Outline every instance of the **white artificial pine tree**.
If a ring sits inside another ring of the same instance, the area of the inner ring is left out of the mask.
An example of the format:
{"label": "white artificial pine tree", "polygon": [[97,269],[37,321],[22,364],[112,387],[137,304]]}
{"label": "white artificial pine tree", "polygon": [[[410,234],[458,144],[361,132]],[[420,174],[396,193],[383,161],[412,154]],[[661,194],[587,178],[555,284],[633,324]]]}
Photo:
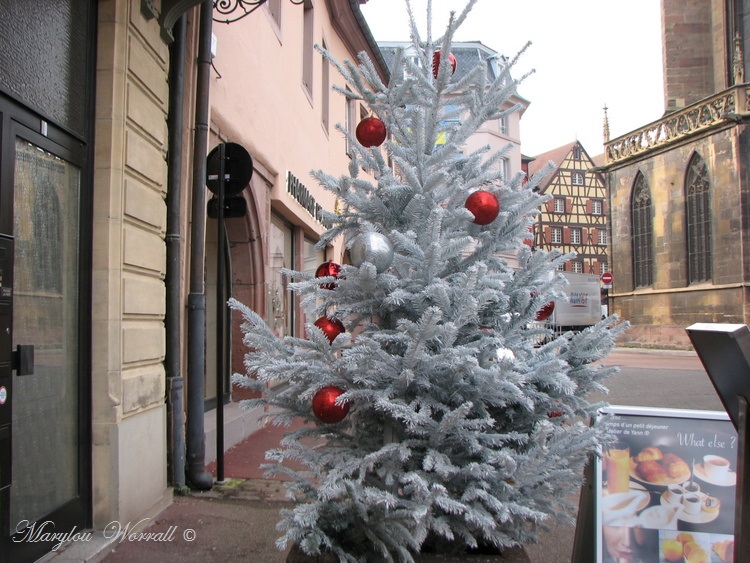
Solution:
{"label": "white artificial pine tree", "polygon": [[[557,295],[564,279],[554,273],[560,263],[571,258],[556,252],[534,251],[524,243],[539,207],[548,199],[533,190],[539,179],[504,179],[497,164],[505,152],[490,155],[489,148],[463,155],[464,142],[484,123],[509,113],[502,106],[517,89],[508,64],[491,83],[482,64],[453,81],[448,57],[441,56],[437,77],[433,75],[433,52],[450,53],[453,34],[474,4],[474,0],[453,20],[441,40],[421,39],[408,3],[416,62],[399,50],[392,66],[390,85],[383,84],[370,60],[362,54],[358,63],[333,61],[350,86],[340,93],[364,102],[385,125],[389,137],[382,147],[366,148],[339,125],[354,149],[349,174],[338,178],[317,171],[313,175],[344,204],[342,214],[329,216],[332,226],[319,243],[320,249],[341,235],[361,263],[343,266],[339,276],[318,278],[291,271],[308,319],[331,317],[341,322],[345,331],[332,341],[316,325],[306,325],[306,338],[276,337],[260,316],[234,300],[230,305],[242,313],[247,375],[234,375],[234,381],[263,393],[248,404],[276,407],[278,425],[302,417],[308,424],[287,434],[278,449],[268,452],[269,474],[291,474],[287,487],[297,506],[282,512],[280,548],[295,542],[306,553],[332,552],[343,561],[374,559],[409,561],[423,549],[461,552],[479,546],[507,547],[534,541],[540,526],[556,518],[571,519],[575,511],[568,498],[580,487],[585,464],[603,436],[587,423],[600,405],[585,400],[613,370],[592,364],[608,353],[625,325],[612,317],[582,332],[556,337],[534,321],[537,311]],[[327,424],[316,417],[311,406],[316,392],[331,385],[344,391],[335,405],[350,408],[341,421]],[[465,205],[467,196],[480,189],[496,195],[501,213],[488,225],[478,225]],[[369,248],[358,236],[384,235],[390,247]],[[517,255],[519,266],[511,269],[503,256]],[[447,116],[445,106],[461,108],[459,116]],[[359,174],[370,171],[376,182]],[[442,133],[446,144],[435,145]]]}

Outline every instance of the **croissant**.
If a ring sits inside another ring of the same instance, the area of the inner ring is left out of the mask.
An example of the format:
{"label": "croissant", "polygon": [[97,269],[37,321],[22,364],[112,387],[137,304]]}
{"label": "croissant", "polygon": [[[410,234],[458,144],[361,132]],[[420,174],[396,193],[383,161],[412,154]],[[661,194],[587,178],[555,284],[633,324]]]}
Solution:
{"label": "croissant", "polygon": [[647,447],[640,451],[636,458],[636,462],[657,461],[661,460],[663,457],[661,450],[657,447],[651,446]]}
{"label": "croissant", "polygon": [[671,478],[687,479],[690,475],[690,469],[687,463],[678,456],[671,453],[666,453],[663,458],[662,463],[666,471],[667,475]]}
{"label": "croissant", "polygon": [[666,471],[658,461],[649,460],[637,464],[636,469],[637,474],[644,480],[651,483],[656,483],[664,481],[667,477]]}
{"label": "croissant", "polygon": [[727,563],[733,563],[734,559],[734,540],[725,540],[713,544],[712,547],[714,552],[718,555],[722,562]]}

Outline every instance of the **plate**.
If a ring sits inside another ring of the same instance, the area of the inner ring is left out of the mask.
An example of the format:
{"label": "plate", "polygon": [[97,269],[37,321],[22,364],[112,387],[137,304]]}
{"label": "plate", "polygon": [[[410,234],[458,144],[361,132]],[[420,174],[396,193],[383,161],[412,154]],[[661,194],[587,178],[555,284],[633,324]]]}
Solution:
{"label": "plate", "polygon": [[[628,493],[615,493],[611,495],[607,494],[603,495],[602,500],[602,515],[605,522],[611,522],[623,518],[634,518],[635,514],[648,506],[651,500],[650,493],[637,484],[632,484],[636,486],[631,488]],[[619,510],[617,506],[623,506]]]}
{"label": "plate", "polygon": [[[695,524],[703,524],[711,522],[717,518],[721,510],[711,513],[702,510],[697,514],[691,514],[684,511],[684,509],[677,512],[677,518],[682,521]],[[673,506],[664,497],[666,491],[660,495],[660,503],[665,506]],[[708,496],[703,493],[696,493],[702,498]]]}
{"label": "plate", "polygon": [[718,486],[732,486],[736,485],[737,473],[730,471],[723,476],[723,478],[718,479],[710,477],[706,474],[702,463],[696,463],[694,469],[694,475],[701,480],[710,484]]}
{"label": "plate", "polygon": [[690,479],[690,475],[671,478],[669,477],[655,481],[648,481],[639,476],[636,469],[638,463],[631,456],[630,465],[630,477],[638,482],[648,485],[655,486],[665,487],[672,484],[680,484]]}

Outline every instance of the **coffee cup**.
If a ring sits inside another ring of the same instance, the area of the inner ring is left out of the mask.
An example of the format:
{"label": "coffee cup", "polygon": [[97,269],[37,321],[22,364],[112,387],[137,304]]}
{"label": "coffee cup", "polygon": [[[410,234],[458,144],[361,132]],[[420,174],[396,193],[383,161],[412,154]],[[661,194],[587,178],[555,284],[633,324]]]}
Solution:
{"label": "coffee cup", "polygon": [[703,467],[705,475],[711,479],[717,480],[721,480],[725,478],[729,472],[730,466],[729,460],[720,456],[714,455],[705,455],[703,458]]}
{"label": "coffee cup", "polygon": [[667,503],[675,505],[682,503],[684,498],[685,492],[684,488],[680,485],[676,484],[670,484],[667,488],[664,494],[664,499]]}
{"label": "coffee cup", "polygon": [[695,481],[685,481],[687,482],[682,483],[682,487],[685,493],[700,493],[700,485]]}
{"label": "coffee cup", "polygon": [[700,513],[702,509],[702,499],[698,494],[694,493],[689,493],[684,496],[683,504],[683,508],[684,512],[688,514],[695,515]]}

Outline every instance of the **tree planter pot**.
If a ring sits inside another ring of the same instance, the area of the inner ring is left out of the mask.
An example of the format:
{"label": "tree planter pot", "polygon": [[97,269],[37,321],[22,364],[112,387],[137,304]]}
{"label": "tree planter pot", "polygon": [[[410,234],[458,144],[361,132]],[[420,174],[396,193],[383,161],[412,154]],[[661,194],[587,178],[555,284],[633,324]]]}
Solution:
{"label": "tree planter pot", "polygon": [[[506,548],[502,553],[489,554],[485,553],[479,554],[471,554],[469,553],[461,555],[456,554],[444,555],[430,553],[414,555],[414,560],[418,563],[456,563],[465,561],[474,562],[530,563],[531,560],[523,547]],[[332,554],[323,554],[316,556],[310,556],[306,554],[295,544],[291,549],[286,560],[287,563],[338,563],[338,557]]]}

